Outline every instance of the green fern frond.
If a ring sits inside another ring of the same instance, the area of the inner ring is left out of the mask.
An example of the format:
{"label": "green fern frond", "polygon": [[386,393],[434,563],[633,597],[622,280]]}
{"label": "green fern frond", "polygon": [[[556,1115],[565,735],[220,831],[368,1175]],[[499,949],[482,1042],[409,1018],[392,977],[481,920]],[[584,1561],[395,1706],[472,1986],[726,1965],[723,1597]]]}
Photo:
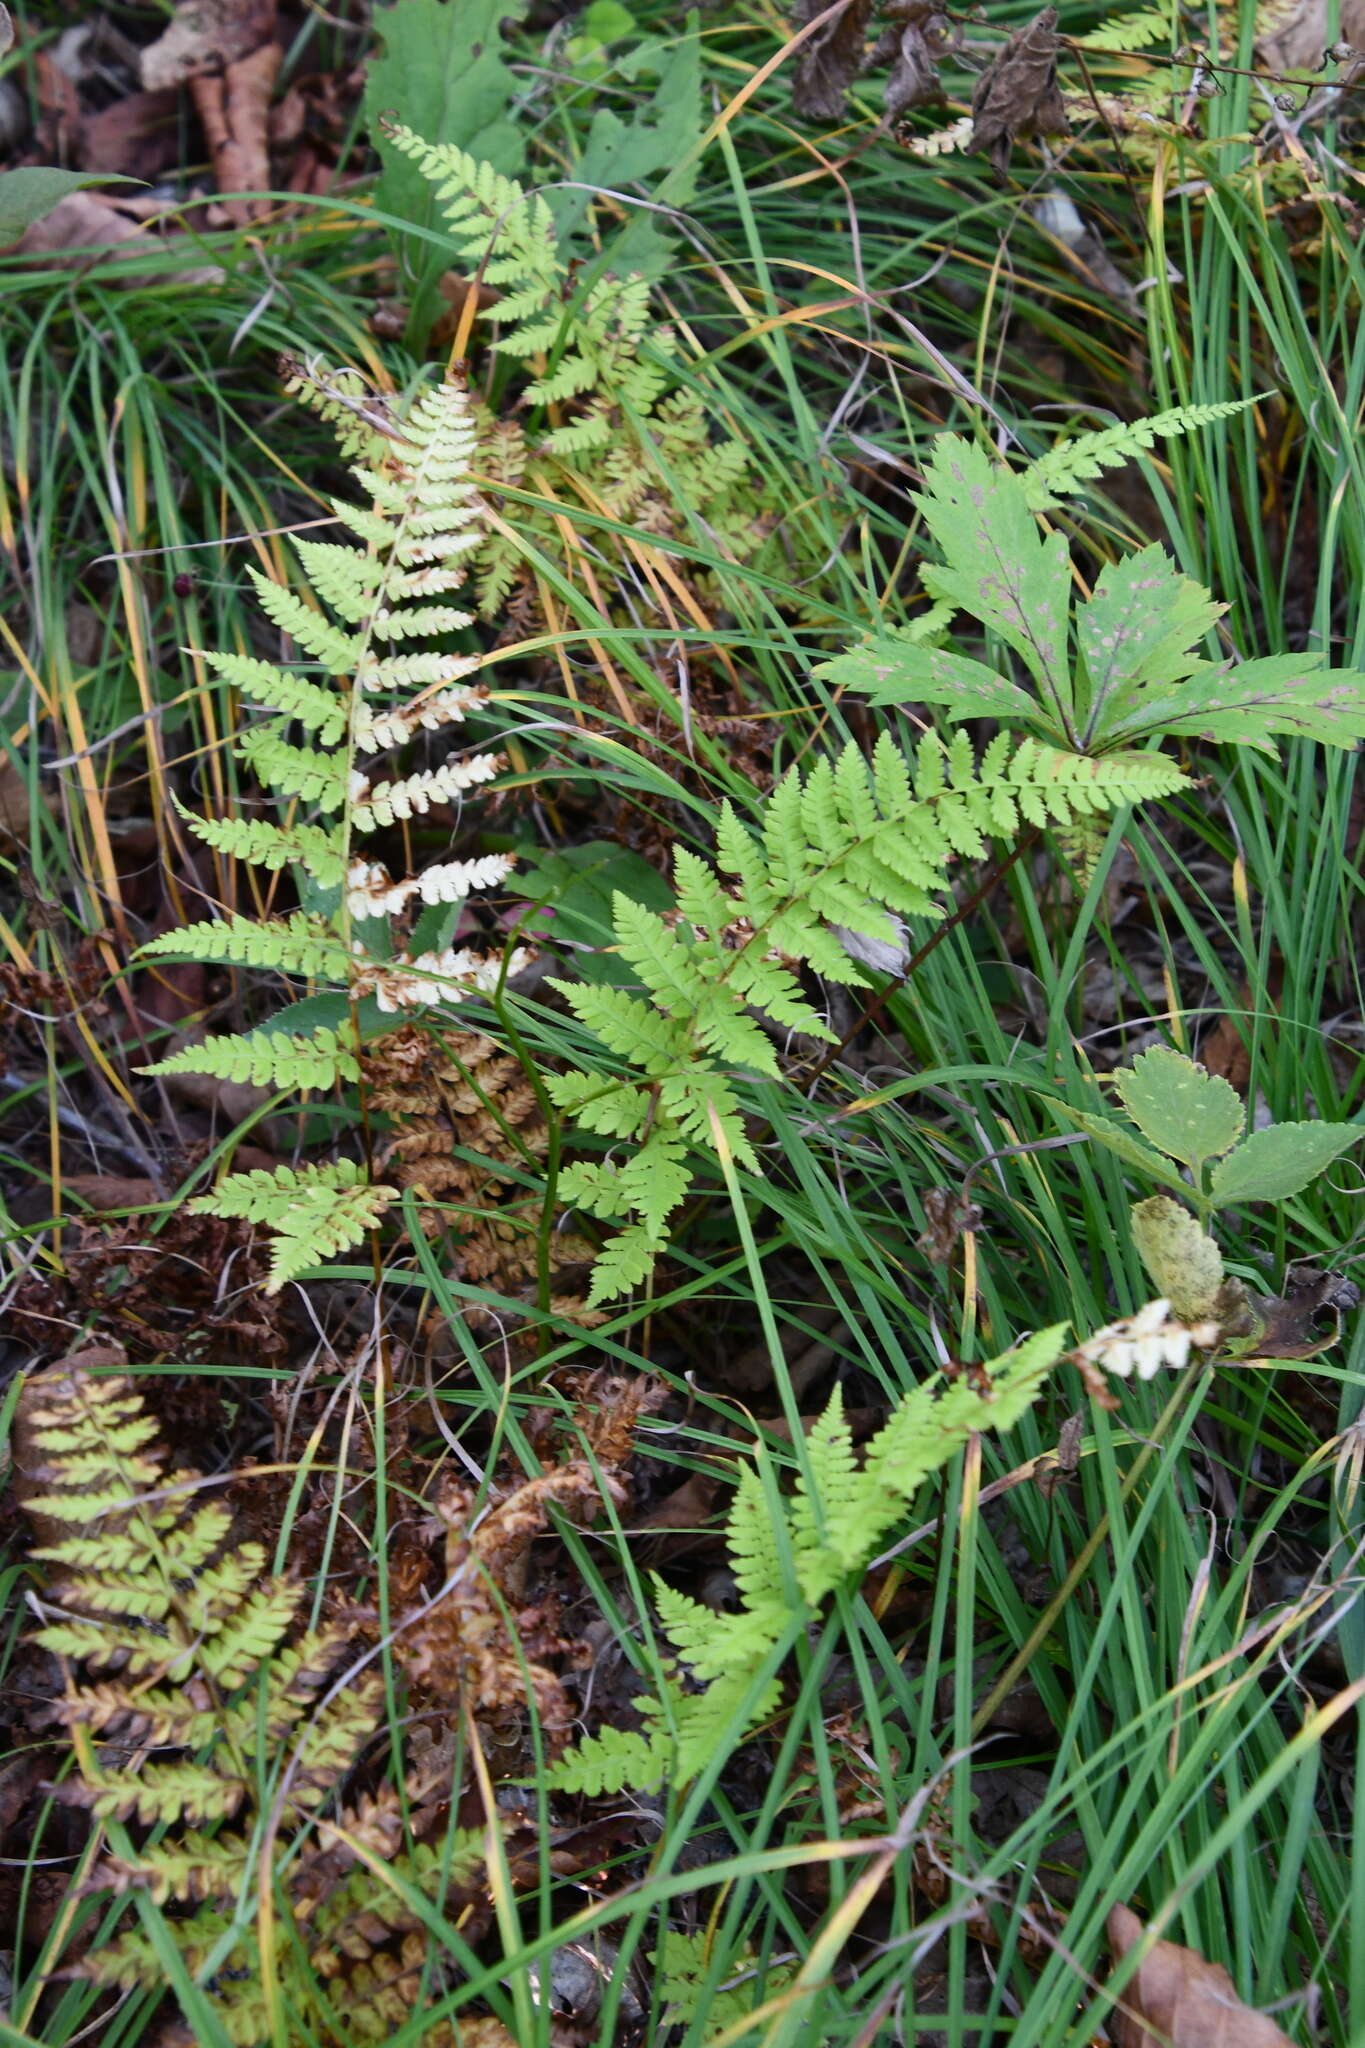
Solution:
{"label": "green fern frond", "polygon": [[[1038,1395],[1065,1342],[1065,1325],[1039,1332],[968,1379],[935,1378],[904,1397],[858,1463],[837,1393],[808,1438],[808,1470],[793,1501],[777,1503],[784,1527],[775,1523],[772,1497],[753,1464],[742,1467],[726,1535],[740,1602],[736,1612],[719,1614],[656,1579],[653,1593],[662,1631],[693,1679],[688,1687],[670,1675],[660,1699],[637,1701],[648,1732],[628,1735],[607,1727],[561,1758],[550,1774],[555,1789],[601,1792],[651,1787],[663,1776],[675,1789],[685,1786],[743,1741],[781,1703],[780,1675],[760,1684],[764,1667],[793,1632],[816,1622],[820,1601],[838,1586],[856,1584],[922,1484],[977,1432],[1011,1428]],[[783,1570],[786,1556],[795,1560],[798,1584],[790,1586]]]}
{"label": "green fern frond", "polygon": [[651,1790],[663,1782],[671,1752],[657,1736],[605,1724],[599,1733],[585,1739],[548,1769],[547,1780],[553,1790],[592,1797],[632,1790]]}
{"label": "green fern frond", "polygon": [[[338,518],[362,545],[300,539],[296,551],[304,586],[297,590],[250,570],[262,614],[302,654],[337,679],[334,687],[248,654],[207,654],[207,665],[242,695],[277,715],[236,740],[238,757],[291,811],[285,820],[188,818],[194,832],[217,851],[274,874],[290,866],[310,874],[325,905],[263,922],[235,914],[158,936],[141,954],[275,970],[360,998],[372,992],[381,1010],[421,1006],[496,983],[502,964],[453,946],[409,958],[403,932],[367,951],[352,932],[401,915],[412,901],[452,903],[504,879],[512,862],[502,854],[444,861],[398,881],[354,851],[359,837],[459,801],[499,772],[501,756],[485,751],[409,773],[402,762],[373,782],[356,766],[359,757],[401,748],[416,735],[464,720],[488,691],[468,681],[481,657],[418,644],[464,631],[472,616],[455,598],[465,581],[463,558],[482,541],[482,509],[469,477],[477,445],[468,399],[456,383],[424,387],[407,403],[373,392],[354,374],[294,363],[289,381],[321,416],[335,424],[366,505],[338,504]],[[196,1205],[201,1213],[244,1217],[276,1230],[269,1291],[362,1238],[385,1212],[392,1190],[365,1188],[349,1163],[255,1181],[228,1181]],[[278,1088],[316,1089],[359,1080],[358,1047],[326,1029],[311,1035],[262,1032],[180,1052],[150,1073],[196,1072]],[[475,205],[512,196],[477,176]],[[529,202],[521,211],[538,223],[544,208]]]}
{"label": "green fern frond", "polygon": [[[720,1140],[742,1165],[757,1170],[728,1070],[777,1079],[782,1067],[772,1032],[800,1029],[828,1042],[834,1035],[804,994],[793,970],[802,963],[827,978],[853,984],[865,980],[841,933],[887,941],[896,933],[890,917],[933,916],[953,858],[983,854],[988,838],[1015,833],[1023,823],[1066,825],[1183,787],[1185,774],[1163,756],[1129,753],[1091,759],[1026,738],[1016,746],[1003,734],[977,759],[965,731],[944,742],[931,733],[907,756],[883,733],[869,764],[855,747],[784,776],[765,804],[760,841],[725,807],[716,834],[721,873],[684,848],[676,857],[677,911],[665,916],[617,894],[613,911],[617,956],[637,979],[644,995],[608,985],[555,982],[581,1023],[650,1087],[629,1084],[600,1110],[585,1108],[584,1129],[641,1141],[635,1162],[574,1165],[561,1183],[566,1198],[602,1220],[630,1221],[630,1234],[608,1242],[594,1273],[592,1301],[610,1299],[647,1272],[646,1247],[663,1248],[669,1218],[684,1200],[689,1182],[685,1139],[711,1153]],[[583,1100],[577,1081],[559,1099]]]}
{"label": "green fern frond", "polygon": [[282,796],[298,797],[325,810],[339,810],[347,796],[347,774],[345,762],[315,749],[295,746],[284,738],[284,726],[275,723],[244,733],[237,742],[237,752],[259,778]]}
{"label": "green fern frond", "polygon": [[1158,439],[1188,434],[1258,403],[1257,398],[1175,408],[1146,418],[1083,434],[1060,443],[1019,473],[1030,509],[1042,512],[1102,474],[1105,469],[1120,466],[1136,454],[1150,449]]}
{"label": "green fern frond", "polygon": [[248,568],[248,574],[253,584],[261,610],[269,620],[330,673],[339,677],[352,672],[362,649],[361,639],[334,626],[299,594],[275,582],[256,569]]}
{"label": "green fern frond", "polygon": [[[249,1786],[245,1765],[260,1742],[277,1743],[300,1722],[344,1642],[335,1631],[285,1644],[306,1590],[300,1582],[266,1577],[265,1549],[258,1543],[231,1544],[232,1517],[223,1503],[199,1498],[197,1474],[171,1474],[154,1448],[156,1429],[129,1380],[77,1371],[37,1374],[23,1390],[16,1421],[26,1469],[41,1488],[24,1505],[41,1522],[80,1519],[81,1531],[41,1545],[35,1556],[49,1570],[40,1603],[46,1617],[34,1640],[86,1670],[70,1687],[58,1710],[65,1724],[118,1735],[131,1753],[127,1765],[105,1761],[87,1770],[70,1795],[105,1819],[132,1816],[163,1823],[223,1817],[240,1806]],[[183,1756],[138,1764],[133,1745],[181,1749]],[[345,1731],[354,1746],[357,1723],[348,1709]]]}
{"label": "green fern frond", "polygon": [[390,1185],[366,1183],[361,1167],[347,1159],[318,1165],[254,1170],[224,1178],[211,1193],[194,1199],[189,1205],[191,1212],[240,1219],[268,1226],[276,1235],[266,1293],[275,1293],[306,1269],[362,1240],[375,1227],[399,1191]]}
{"label": "green fern frond", "polygon": [[388,442],[396,434],[398,422],[389,396],[373,390],[359,371],[351,367],[332,368],[323,363],[286,357],[282,364],[285,390],[334,428],[340,453],[346,461],[367,462],[382,460]]}
{"label": "green fern frond", "polygon": [[1178,10],[1167,4],[1109,18],[1102,28],[1081,37],[1069,39],[1074,47],[1117,53],[1131,53],[1160,42],[1171,42],[1176,30]]}
{"label": "green fern frond", "polygon": [[257,921],[233,913],[222,919],[168,931],[140,947],[140,957],[162,956],[272,969],[310,979],[344,979],[348,954],[338,936],[321,918],[305,912],[293,912],[288,918]]}

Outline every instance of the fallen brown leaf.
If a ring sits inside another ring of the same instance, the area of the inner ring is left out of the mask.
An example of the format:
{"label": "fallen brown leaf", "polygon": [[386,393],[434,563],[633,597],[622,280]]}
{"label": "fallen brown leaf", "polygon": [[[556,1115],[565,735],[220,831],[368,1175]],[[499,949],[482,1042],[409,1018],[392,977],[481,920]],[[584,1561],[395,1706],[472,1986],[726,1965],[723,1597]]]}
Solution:
{"label": "fallen brown leaf", "polygon": [[[65,1176],[62,1182],[63,1207],[69,1215],[74,1207],[82,1207],[102,1214],[154,1205],[162,1193],[150,1179],[98,1174],[74,1174]],[[46,1184],[23,1189],[10,1204],[15,1222],[33,1224],[50,1218],[54,1213],[52,1191]]]}
{"label": "fallen brown leaf", "polygon": [[65,268],[86,269],[104,253],[130,244],[120,252],[130,267],[117,281],[132,289],[152,282],[162,285],[173,282],[212,285],[222,283],[223,272],[215,266],[187,266],[184,270],[158,271],[153,277],[132,267],[136,253],[131,244],[145,240],[160,215],[173,211],[159,202],[142,198],[118,199],[82,189],[67,195],[47,214],[28,228],[13,253],[45,257]]}
{"label": "fallen brown leaf", "polygon": [[29,845],[31,824],[28,780],[9,754],[0,754],[0,841],[14,841],[23,846]]}
{"label": "fallen brown leaf", "polygon": [[1014,142],[1041,133],[1068,133],[1068,119],[1057,82],[1057,62],[1061,47],[1057,10],[1049,6],[1009,38],[1008,42],[979,78],[972,99],[972,148],[990,155],[1000,176],[1006,171]]}
{"label": "fallen brown leaf", "polygon": [[[191,80],[191,90],[213,160],[215,177],[220,193],[264,191],[271,183],[268,137],[269,108],[273,86],[284,52],[273,41],[215,74],[198,74]],[[243,225],[269,208],[270,200],[229,198],[223,207],[235,224]]]}
{"label": "fallen brown leaf", "polygon": [[948,40],[947,22],[937,0],[883,0],[882,12],[897,24],[885,31],[872,59],[874,63],[889,61],[892,69],[884,93],[884,117],[889,123],[913,107],[944,99],[938,67]]}
{"label": "fallen brown leaf", "polygon": [[[1241,2002],[1226,1970],[1182,1945],[1158,1940],[1119,1995],[1122,2009],[1115,2011],[1110,2022],[1115,2048],[1294,2048],[1287,2037],[1272,2020]],[[1123,1959],[1144,1934],[1143,1923],[1125,1905],[1114,1906],[1107,1921],[1108,1939],[1116,1961]]]}
{"label": "fallen brown leaf", "polygon": [[142,85],[148,90],[178,86],[200,73],[217,71],[234,64],[273,39],[275,30],[275,0],[180,0],[170,25],[157,40],[142,51],[140,61]]}
{"label": "fallen brown leaf", "polygon": [[181,141],[177,92],[169,89],[135,92],[82,119],[75,151],[76,166],[81,169],[153,181],[177,164]]}

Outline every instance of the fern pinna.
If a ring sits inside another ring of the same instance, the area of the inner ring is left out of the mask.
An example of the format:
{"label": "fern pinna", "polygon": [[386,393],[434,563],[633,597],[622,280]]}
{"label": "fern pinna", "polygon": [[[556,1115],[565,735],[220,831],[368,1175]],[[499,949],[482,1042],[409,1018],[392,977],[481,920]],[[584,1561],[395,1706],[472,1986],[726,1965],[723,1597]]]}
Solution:
{"label": "fern pinna", "polygon": [[[287,1010],[275,1024],[185,1049],[145,1072],[191,1071],[281,1088],[317,1089],[360,1079],[355,1003],[371,995],[380,1011],[395,1012],[493,986],[526,957],[515,950],[508,960],[449,942],[470,893],[498,885],[514,863],[502,854],[439,863],[397,879],[357,847],[364,837],[462,799],[488,782],[502,765],[496,752],[470,751],[408,774],[387,772],[382,760],[422,734],[461,724],[487,693],[469,679],[480,657],[448,648],[472,616],[447,600],[466,581],[466,557],[481,539],[480,508],[468,476],[475,441],[467,397],[455,382],[424,390],[406,408],[368,390],[356,374],[292,367],[291,387],[334,425],[366,504],[333,501],[337,519],[359,543],[295,541],[309,597],[251,571],[261,609],[309,672],[243,652],[206,654],[208,665],[248,700],[276,715],[241,735],[236,752],[288,808],[279,822],[255,818],[204,819],[182,810],[191,829],[217,852],[270,872],[287,868],[297,877],[303,909],[260,921],[235,914],[164,934],[142,952],[271,969],[343,992],[330,1021],[296,1029]],[[341,1161],[231,1175],[191,1206],[209,1213],[259,1222],[275,1231],[271,1291],[319,1260],[355,1243],[379,1218],[397,1190],[370,1183],[353,1161]],[[423,947],[395,937],[390,924],[420,906],[437,939]]]}
{"label": "fern pinna", "polygon": [[780,1665],[800,1632],[816,1621],[820,1605],[837,1587],[855,1584],[926,1479],[945,1464],[974,1432],[1011,1429],[1036,1398],[1065,1345],[1065,1325],[1038,1331],[1000,1359],[966,1377],[930,1379],[904,1397],[859,1459],[838,1392],[808,1435],[806,1464],[792,1499],[779,1502],[754,1465],[742,1466],[726,1533],[739,1602],[733,1612],[718,1612],[654,1578],[657,1612],[675,1656],[666,1660],[658,1696],[635,1701],[643,1726],[636,1731],[606,1724],[552,1767],[551,1781],[558,1790],[595,1794],[667,1785],[680,1791],[737,1746],[775,1708],[781,1693]]}

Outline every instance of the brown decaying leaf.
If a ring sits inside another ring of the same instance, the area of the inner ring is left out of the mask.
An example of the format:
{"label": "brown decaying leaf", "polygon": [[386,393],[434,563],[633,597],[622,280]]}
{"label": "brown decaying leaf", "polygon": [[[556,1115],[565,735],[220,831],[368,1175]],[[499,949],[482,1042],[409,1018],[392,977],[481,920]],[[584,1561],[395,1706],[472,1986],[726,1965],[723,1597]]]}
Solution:
{"label": "brown decaying leaf", "polygon": [[[861,69],[865,55],[865,39],[873,0],[848,0],[843,12],[804,43],[793,82],[793,102],[797,112],[808,119],[837,121],[843,117],[846,91]],[[821,0],[799,0],[793,11],[793,26],[799,31],[825,10]]]}
{"label": "brown decaying leaf", "polygon": [[952,1259],[963,1232],[976,1230],[982,1221],[981,1207],[965,1198],[962,1192],[948,1188],[931,1188],[924,1191],[921,1199],[925,1217],[925,1228],[916,1240],[916,1248],[921,1251],[935,1264],[946,1264]]}
{"label": "brown decaying leaf", "polygon": [[[943,98],[937,68],[948,33],[940,0],[881,0],[877,10],[887,23],[870,54],[866,42],[875,0],[847,0],[844,10],[803,44],[793,80],[793,103],[798,114],[812,120],[837,121],[844,117],[846,93],[856,77],[866,68],[889,64],[891,69],[884,96],[885,119],[890,122],[910,107]],[[798,31],[824,12],[828,0],[797,0],[791,20]]]}
{"label": "brown decaying leaf", "polygon": [[552,1753],[563,1745],[575,1717],[560,1678],[547,1660],[571,1653],[572,1646],[558,1634],[554,1596],[535,1597],[529,1574],[531,1543],[546,1529],[550,1510],[581,1523],[591,1523],[608,1496],[619,1513],[629,1507],[630,1489],[626,1471],[640,1414],[658,1403],[659,1390],[648,1381],[605,1372],[585,1377],[579,1391],[578,1420],[593,1457],[575,1457],[493,1494],[491,1506],[472,1489],[447,1477],[434,1505],[446,1532],[445,1589],[436,1601],[403,1619],[396,1649],[418,1698],[449,1712],[456,1701],[467,1700],[481,1720],[511,1732],[523,1709],[529,1685],[542,1733]]}
{"label": "brown decaying leaf", "polygon": [[48,257],[55,267],[85,269],[122,244],[119,260],[128,262],[128,270],[112,280],[130,288],[174,282],[213,286],[222,282],[223,272],[216,266],[190,266],[176,271],[162,270],[151,276],[132,267],[138,252],[130,245],[143,240],[160,215],[183,211],[159,201],[137,198],[116,198],[81,189],[66,195],[51,212],[32,224],[16,246],[17,254]]}
{"label": "brown decaying leaf", "polygon": [[[431,1236],[448,1224],[460,1237],[459,1261],[464,1278],[488,1282],[498,1293],[514,1297],[536,1284],[541,1201],[513,1192],[526,1161],[544,1156],[549,1137],[535,1096],[518,1061],[475,1034],[436,1034],[411,1025],[369,1043],[362,1056],[371,1109],[392,1119],[393,1129],[378,1162],[387,1177],[448,1208],[421,1210],[422,1227]],[[571,1232],[555,1230],[548,1249],[554,1273],[591,1261],[593,1246]],[[571,1292],[554,1298],[553,1312],[587,1323],[602,1319]],[[477,1155],[475,1159],[456,1157],[456,1149]],[[482,1320],[473,1307],[469,1319]]]}
{"label": "brown decaying leaf", "polygon": [[[281,48],[272,41],[215,74],[196,74],[191,81],[191,90],[209,147],[220,194],[264,191],[271,183],[268,138],[268,122],[272,89],[283,55]],[[270,200],[233,198],[224,201],[224,210],[236,225],[243,225],[269,209]]]}
{"label": "brown decaying leaf", "polygon": [[890,62],[891,69],[884,95],[884,116],[888,123],[913,107],[944,99],[938,68],[948,39],[947,21],[936,0],[883,0],[882,13],[892,20],[873,53],[872,63]]}
{"label": "brown decaying leaf", "polygon": [[[101,1214],[154,1205],[160,1198],[160,1191],[150,1179],[103,1174],[72,1174],[64,1177],[61,1184],[66,1212],[82,1206]],[[51,1188],[45,1183],[23,1189],[10,1203],[10,1212],[15,1221],[27,1224],[41,1223],[52,1215],[54,1198]]]}
{"label": "brown decaying leaf", "polygon": [[31,825],[28,782],[26,777],[8,754],[0,756],[0,841],[17,843],[22,846],[29,844]]}
{"label": "brown decaying leaf", "polygon": [[75,149],[77,167],[111,176],[120,175],[153,181],[177,165],[182,140],[178,95],[172,88],[153,92],[135,92],[82,119]]}
{"label": "brown decaying leaf", "polygon": [[[1340,1341],[1343,1313],[1359,1305],[1360,1292],[1355,1283],[1339,1274],[1303,1266],[1289,1273],[1285,1297],[1256,1298],[1255,1307],[1263,1323],[1253,1339],[1260,1356],[1285,1359],[1313,1357]],[[1335,1319],[1330,1326],[1319,1320],[1329,1314]]]}
{"label": "brown decaying leaf", "polygon": [[1005,174],[1014,142],[1040,133],[1068,133],[1068,122],[1057,79],[1057,63],[1062,41],[1057,32],[1058,10],[1049,6],[1013,35],[978,79],[970,107],[973,119],[972,148],[990,155],[1000,176]]}
{"label": "brown decaying leaf", "polygon": [[[812,120],[839,120],[843,117],[845,94],[864,63],[866,31],[872,10],[872,0],[848,0],[843,12],[809,39],[802,48],[793,83],[793,103],[799,115]],[[798,0],[792,16],[794,28],[800,30],[825,11],[826,0]]]}
{"label": "brown decaying leaf", "polygon": [[179,86],[198,73],[218,71],[239,61],[274,39],[276,0],[181,0],[168,27],[160,37],[140,53],[141,84],[148,90]]}
{"label": "brown decaying leaf", "polygon": [[[1115,2048],[1292,2048],[1289,2038],[1269,2017],[1248,2007],[1238,1997],[1227,1971],[1189,1948],[1159,1940],[1119,1995],[1122,2009],[1116,2009],[1109,2023]],[[1108,1939],[1116,1961],[1125,1957],[1146,1931],[1137,1916],[1121,1903],[1113,1908],[1107,1922]]]}

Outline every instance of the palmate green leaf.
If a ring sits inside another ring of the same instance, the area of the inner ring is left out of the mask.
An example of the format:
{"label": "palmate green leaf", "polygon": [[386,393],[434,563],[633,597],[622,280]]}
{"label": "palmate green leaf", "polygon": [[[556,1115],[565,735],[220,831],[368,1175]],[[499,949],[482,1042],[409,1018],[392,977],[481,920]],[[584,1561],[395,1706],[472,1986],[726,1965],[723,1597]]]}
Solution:
{"label": "palmate green leaf", "polygon": [[990,717],[1025,725],[1038,721],[1038,699],[983,663],[949,651],[918,646],[893,638],[878,638],[861,648],[817,666],[814,675],[834,686],[852,690],[877,705],[899,705],[917,702],[941,706],[950,720]]}
{"label": "palmate green leaf", "polygon": [[94,184],[142,183],[136,179],[103,171],[70,170],[52,166],[26,166],[0,172],[0,247],[6,247],[20,238],[29,227],[49,214],[71,193]]}
{"label": "palmate green leaf", "polygon": [[1163,549],[1155,544],[1102,569],[1090,599],[1078,609],[1077,638],[1086,672],[1087,720],[1090,742],[1098,747],[1126,731],[1125,721],[1143,701],[1143,693],[1181,681],[1208,665],[1189,651],[1210,632],[1227,607],[1214,603],[1202,586],[1180,574]]}
{"label": "palmate green leaf", "polygon": [[937,435],[924,476],[925,490],[916,500],[932,536],[945,558],[944,567],[924,567],[921,579],[931,596],[950,602],[996,632],[1022,658],[1040,688],[1044,718],[1059,738],[1070,734],[1072,704],[1068,640],[1070,569],[1066,537],[1057,532],[1044,541],[1020,479],[981,449],[953,435]]}
{"label": "palmate green leaf", "polygon": [[1274,735],[1304,738],[1336,747],[1354,748],[1365,735],[1365,672],[1322,668],[1322,654],[1276,655],[1243,663],[1231,670],[1207,666],[1189,684],[1164,691],[1134,691],[1129,706],[1108,727],[1110,738],[1160,733],[1250,746],[1271,754]]}
{"label": "palmate green leaf", "polygon": [[[684,206],[695,190],[696,170],[679,172],[700,136],[702,122],[700,43],[695,15],[690,15],[687,35],[670,41],[659,84],[652,97],[621,102],[631,115],[628,121],[610,104],[595,109],[573,183],[584,189],[552,191],[547,195],[562,243],[582,228],[593,188],[617,191],[654,188],[659,173],[674,172],[665,195],[672,206]],[[622,229],[605,241],[604,259],[619,278],[637,272],[641,278],[658,278],[666,267],[670,243],[677,235],[669,216],[631,208]]]}
{"label": "palmate green leaf", "polygon": [[1210,1074],[1191,1059],[1170,1048],[1157,1047],[1137,1057],[1131,1068],[1115,1077],[1115,1088],[1129,1116],[1151,1143],[1174,1159],[1190,1167],[1198,1181],[1205,1163],[1232,1149],[1245,1127],[1245,1109],[1238,1095],[1225,1079]]}
{"label": "palmate green leaf", "polygon": [[[517,129],[508,112],[516,82],[506,60],[502,24],[515,22],[525,12],[525,0],[464,0],[453,9],[446,0],[402,0],[402,4],[375,9],[372,29],[382,45],[369,59],[364,103],[366,124],[383,166],[374,197],[378,209],[416,227],[435,225],[436,201],[429,179],[385,134],[380,117],[398,110],[413,129],[433,144],[458,144],[503,172],[512,172],[523,159]],[[399,238],[400,257],[412,284],[408,292],[416,333],[424,335],[441,304],[436,281],[449,262],[440,247],[410,236]]]}
{"label": "palmate green leaf", "polygon": [[1282,1201],[1299,1192],[1365,1135],[1365,1125],[1318,1122],[1279,1123],[1252,1133],[1238,1149],[1219,1162],[1212,1175],[1210,1189],[1213,1200],[1221,1205],[1247,1201]]}

